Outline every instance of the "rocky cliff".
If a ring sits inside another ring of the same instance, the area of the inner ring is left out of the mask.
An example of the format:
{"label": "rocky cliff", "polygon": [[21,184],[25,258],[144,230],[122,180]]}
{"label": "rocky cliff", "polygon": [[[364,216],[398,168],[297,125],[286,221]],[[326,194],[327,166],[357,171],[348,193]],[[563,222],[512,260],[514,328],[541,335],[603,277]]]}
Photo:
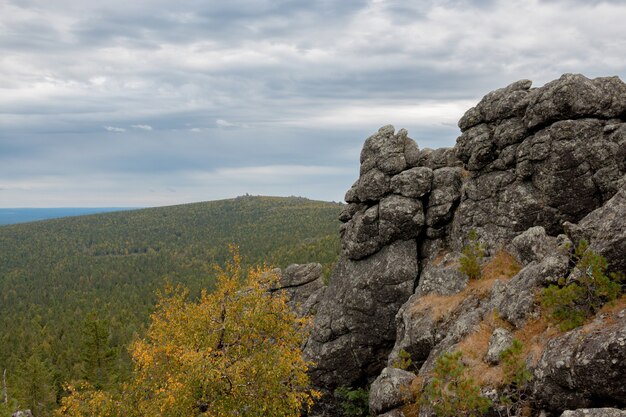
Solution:
{"label": "rocky cliff", "polygon": [[[378,415],[405,415],[413,401],[405,395],[416,375],[422,384],[428,381],[437,358],[445,352],[464,350],[464,363],[474,371],[484,393],[498,389],[499,353],[511,345],[513,338],[524,341],[524,360],[534,376],[526,393],[529,415],[559,415],[566,410],[606,407],[626,407],[626,309],[623,298],[583,326],[563,333],[545,318],[537,296],[541,289],[562,279],[576,280],[572,248],[585,238],[592,249],[606,258],[611,272],[626,272],[626,85],[617,77],[591,79],[568,74],[539,88],[531,88],[531,81],[522,80],[490,93],[458,121],[461,132],[453,149],[420,149],[405,130],[386,125],[365,141],[360,160],[360,177],[345,196],[347,204],[341,214],[342,255],[325,290],[315,289],[315,320],[304,353],[315,365],[311,371],[314,384],[330,392],[338,386],[371,386],[370,409]],[[485,252],[480,280],[471,281],[460,271],[459,262],[467,243],[479,245]],[[411,364],[411,373],[394,369],[400,356]],[[468,237],[475,232],[478,240],[472,243]],[[433,413],[423,406],[419,415]]]}

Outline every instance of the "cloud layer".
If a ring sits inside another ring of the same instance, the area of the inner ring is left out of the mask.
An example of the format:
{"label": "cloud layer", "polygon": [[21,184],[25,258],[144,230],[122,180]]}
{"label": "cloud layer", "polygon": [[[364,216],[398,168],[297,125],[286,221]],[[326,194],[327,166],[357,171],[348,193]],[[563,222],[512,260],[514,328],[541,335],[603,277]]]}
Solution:
{"label": "cloud layer", "polygon": [[357,176],[359,151],[364,139],[384,123],[406,128],[422,147],[452,146],[457,135],[456,120],[486,92],[525,77],[540,85],[569,71],[589,76],[626,75],[626,5],[623,1],[511,0],[418,1],[388,0],[354,0],[305,2],[297,0],[176,1],[107,1],[105,5],[82,1],[0,0],[0,206],[151,206],[232,197],[243,193],[297,195],[338,201]]}

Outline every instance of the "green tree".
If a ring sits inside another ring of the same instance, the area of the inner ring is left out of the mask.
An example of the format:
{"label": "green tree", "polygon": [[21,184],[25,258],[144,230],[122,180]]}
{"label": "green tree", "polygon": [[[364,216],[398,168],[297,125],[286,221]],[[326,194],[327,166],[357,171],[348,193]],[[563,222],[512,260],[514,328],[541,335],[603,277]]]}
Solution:
{"label": "green tree", "polygon": [[484,249],[478,240],[478,236],[475,230],[473,228],[468,235],[469,243],[462,248],[462,256],[459,261],[460,263],[460,272],[466,274],[470,280],[480,279],[481,274],[481,262],[484,257]]}
{"label": "green tree", "polygon": [[608,263],[605,258],[589,249],[588,243],[582,240],[574,252],[574,258],[576,265],[572,274],[576,278],[571,282],[567,283],[564,277],[559,279],[558,285],[551,285],[543,290],[541,297],[541,304],[548,311],[549,315],[559,326],[562,331],[566,331],[582,325],[587,318],[594,314],[606,303],[617,299],[621,293],[621,283],[623,276],[607,272]]}
{"label": "green tree", "polygon": [[55,389],[52,369],[48,362],[43,359],[41,353],[36,349],[28,359],[20,363],[19,382],[16,395],[19,407],[25,409],[30,409],[35,416],[42,416],[47,415],[49,411],[53,409],[56,401]]}
{"label": "green tree", "polygon": [[96,319],[96,313],[90,313],[85,321],[83,325],[81,358],[84,370],[84,378],[97,388],[102,388],[109,382],[115,359],[118,351],[110,346],[110,327],[107,320]]}
{"label": "green tree", "polygon": [[425,388],[421,400],[422,405],[432,408],[438,417],[475,417],[484,414],[491,406],[491,401],[481,395],[480,388],[466,373],[465,366],[462,361],[462,351],[451,353],[445,353],[438,357],[433,372],[433,377]]}

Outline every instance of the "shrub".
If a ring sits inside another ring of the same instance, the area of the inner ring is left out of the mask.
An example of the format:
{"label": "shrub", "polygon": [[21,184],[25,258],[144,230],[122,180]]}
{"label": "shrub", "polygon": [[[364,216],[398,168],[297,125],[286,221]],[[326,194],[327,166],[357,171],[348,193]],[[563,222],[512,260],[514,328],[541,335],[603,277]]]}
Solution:
{"label": "shrub", "polygon": [[560,330],[565,331],[570,330],[583,324],[586,319],[594,314],[606,303],[618,298],[621,293],[621,281],[624,277],[613,273],[607,274],[607,262],[605,258],[589,249],[587,241],[582,240],[575,251],[574,256],[576,263],[572,276],[580,276],[573,282],[567,283],[564,277],[559,280],[558,285],[551,285],[543,290],[541,296],[541,304],[547,311],[552,320],[559,324]]}
{"label": "shrub", "polygon": [[503,351],[500,355],[500,359],[502,364],[504,376],[504,384],[519,390],[532,380],[532,374],[529,370],[524,359],[523,350],[523,344],[519,339],[514,339],[511,346]]}
{"label": "shrub", "polygon": [[486,413],[492,404],[490,400],[481,395],[480,388],[466,373],[466,369],[462,361],[462,352],[458,351],[453,353],[445,353],[437,358],[433,373],[433,377],[426,387],[420,401],[424,406],[431,407],[438,417],[475,417]]}
{"label": "shrub", "polygon": [[366,389],[360,388],[354,389],[350,387],[343,386],[335,389],[335,395],[339,397],[342,401],[341,405],[344,413],[344,415],[351,417],[366,417],[370,416],[369,409],[369,393]]}
{"label": "shrub", "polygon": [[523,345],[520,340],[514,339],[512,345],[501,353],[500,360],[504,376],[503,381],[504,387],[498,401],[499,405],[504,407],[508,415],[522,415],[522,410],[527,409],[530,405],[525,395],[528,384],[532,379],[532,374],[527,367],[523,353]]}
{"label": "shrub", "polygon": [[392,367],[404,370],[408,370],[413,364],[410,354],[405,350],[404,349],[400,349],[398,356],[394,361]]}
{"label": "shrub", "polygon": [[481,274],[481,261],[484,257],[484,249],[478,240],[478,236],[475,230],[472,229],[468,235],[469,243],[462,248],[462,256],[460,259],[460,266],[459,271],[467,275],[470,280],[480,278]]}

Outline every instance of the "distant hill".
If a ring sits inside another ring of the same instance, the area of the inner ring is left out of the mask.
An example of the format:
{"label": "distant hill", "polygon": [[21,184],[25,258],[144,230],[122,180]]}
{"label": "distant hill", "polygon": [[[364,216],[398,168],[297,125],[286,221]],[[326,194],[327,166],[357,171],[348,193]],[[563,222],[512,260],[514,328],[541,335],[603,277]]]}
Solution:
{"label": "distant hill", "polygon": [[13,224],[45,220],[50,219],[93,214],[109,212],[130,210],[133,208],[111,208],[107,207],[99,208],[78,208],[73,207],[69,208],[0,208],[0,225]]}
{"label": "distant hill", "polygon": [[302,198],[258,197],[245,196],[227,200],[92,215],[4,226],[0,228],[0,369],[7,366],[10,386],[19,388],[28,376],[23,374],[27,361],[37,359],[47,371],[58,395],[60,382],[79,378],[86,371],[83,363],[85,324],[89,317],[105,322],[108,329],[108,342],[118,353],[115,375],[121,378],[127,369],[126,347],[133,337],[141,334],[154,307],[155,293],[167,280],[188,286],[194,295],[202,288],[211,288],[213,284],[212,263],[223,263],[228,256],[228,245],[233,243],[239,246],[244,262],[269,264],[283,268],[291,263],[322,262],[328,272],[340,252],[337,217],[342,204],[314,201]]}

